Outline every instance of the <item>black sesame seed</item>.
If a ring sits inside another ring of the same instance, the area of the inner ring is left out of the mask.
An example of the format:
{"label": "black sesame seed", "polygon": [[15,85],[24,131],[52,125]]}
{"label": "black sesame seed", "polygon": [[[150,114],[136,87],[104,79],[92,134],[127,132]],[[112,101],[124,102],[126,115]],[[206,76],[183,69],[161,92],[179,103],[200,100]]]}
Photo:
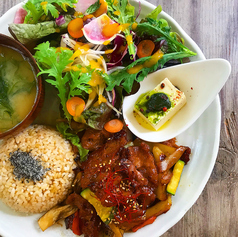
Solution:
{"label": "black sesame seed", "polygon": [[11,163],[14,167],[13,173],[16,177],[17,180],[25,179],[27,182],[32,181],[36,182],[42,180],[45,173],[51,169],[49,168],[45,168],[42,166],[40,161],[33,157],[32,156],[30,152],[23,152],[19,150],[18,150],[11,153],[10,152],[10,157],[9,159]]}

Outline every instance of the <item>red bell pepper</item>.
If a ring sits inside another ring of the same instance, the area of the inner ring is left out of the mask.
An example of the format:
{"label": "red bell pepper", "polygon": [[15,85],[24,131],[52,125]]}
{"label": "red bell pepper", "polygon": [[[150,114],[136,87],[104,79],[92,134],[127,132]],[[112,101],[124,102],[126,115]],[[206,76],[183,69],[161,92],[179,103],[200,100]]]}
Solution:
{"label": "red bell pepper", "polygon": [[153,223],[157,217],[155,216],[153,216],[151,217],[141,224],[132,228],[132,231],[135,232],[145,226]]}
{"label": "red bell pepper", "polygon": [[77,210],[78,211],[74,214],[74,218],[72,224],[72,230],[75,235],[79,235],[79,237],[82,233],[82,232],[80,228],[80,224],[79,211]]}

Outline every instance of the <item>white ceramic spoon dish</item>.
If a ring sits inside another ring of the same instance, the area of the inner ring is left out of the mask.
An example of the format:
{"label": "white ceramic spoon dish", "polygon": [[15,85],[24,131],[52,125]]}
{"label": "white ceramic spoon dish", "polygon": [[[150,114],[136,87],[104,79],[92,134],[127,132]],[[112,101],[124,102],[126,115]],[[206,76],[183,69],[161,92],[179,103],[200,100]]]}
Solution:
{"label": "white ceramic spoon dish", "polygon": [[[231,69],[230,63],[223,59],[211,59],[201,61],[193,62],[176,66],[165,68],[148,75],[140,84],[140,89],[136,94],[125,97],[123,104],[123,115],[126,124],[133,134],[144,140],[152,142],[159,142],[168,140],[180,134],[194,123],[211,103],[222,88],[230,75]],[[133,112],[134,106],[140,95],[141,95],[152,90],[165,78],[169,79],[171,83],[185,93],[187,101],[186,105],[167,122],[167,124],[156,131],[150,130],[142,126],[136,119]]]}

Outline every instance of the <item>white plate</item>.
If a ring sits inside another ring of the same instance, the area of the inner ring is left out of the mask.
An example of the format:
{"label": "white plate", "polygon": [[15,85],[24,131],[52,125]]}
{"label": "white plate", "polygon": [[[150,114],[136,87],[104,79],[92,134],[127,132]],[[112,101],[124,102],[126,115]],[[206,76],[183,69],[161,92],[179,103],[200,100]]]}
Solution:
{"label": "white plate", "polygon": [[[188,129],[182,134],[177,137],[178,144],[186,145],[190,147],[192,150],[191,160],[185,168],[176,194],[172,199],[173,204],[170,210],[165,214],[159,216],[153,224],[145,227],[134,233],[125,234],[125,237],[145,237],[143,236],[157,237],[161,235],[178,222],[195,202],[198,198],[205,186],[210,176],[216,160],[219,146],[220,130],[221,114],[219,97],[217,96],[215,100],[197,121]],[[37,220],[40,215],[34,215],[24,216],[13,211],[2,203],[0,201],[0,234],[4,237],[40,237],[38,236],[45,237],[74,236],[71,231],[67,231],[64,227],[56,226],[50,228],[43,232],[40,231],[37,225]],[[191,58],[192,61],[203,60],[205,57],[199,48],[195,43],[182,29],[177,22],[164,12],[159,15],[168,20],[169,24],[184,38],[186,45],[193,51],[197,52],[197,56]],[[9,35],[8,30],[8,24],[12,22],[16,11],[20,6],[22,4],[18,4],[0,18],[0,23],[1,27],[0,32]],[[142,13],[142,17],[154,9],[153,5],[145,1],[141,0],[143,12]],[[138,6],[138,2],[132,1],[133,5]]]}

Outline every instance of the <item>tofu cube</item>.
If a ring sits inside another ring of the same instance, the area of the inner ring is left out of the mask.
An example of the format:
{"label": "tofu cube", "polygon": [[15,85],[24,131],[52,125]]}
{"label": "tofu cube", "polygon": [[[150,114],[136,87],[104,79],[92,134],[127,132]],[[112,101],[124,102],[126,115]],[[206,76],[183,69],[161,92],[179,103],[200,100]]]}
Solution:
{"label": "tofu cube", "polygon": [[134,111],[137,113],[157,131],[161,126],[175,115],[186,103],[186,98],[184,93],[178,89],[166,78],[151,91],[139,97],[134,107]]}

